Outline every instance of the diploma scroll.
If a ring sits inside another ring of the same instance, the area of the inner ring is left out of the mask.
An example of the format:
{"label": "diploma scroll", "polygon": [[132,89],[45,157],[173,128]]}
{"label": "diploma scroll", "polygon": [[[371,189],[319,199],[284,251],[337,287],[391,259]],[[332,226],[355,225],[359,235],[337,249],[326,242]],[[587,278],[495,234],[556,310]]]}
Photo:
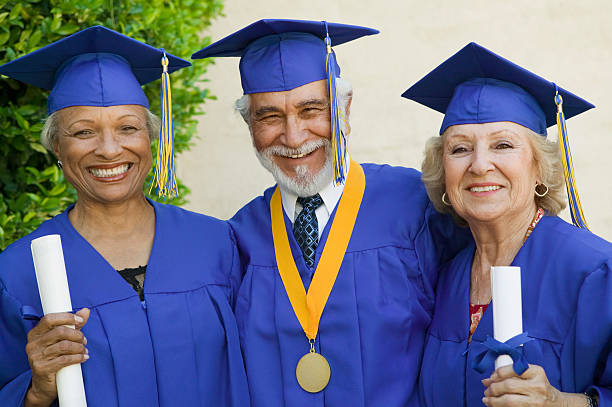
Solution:
{"label": "diploma scroll", "polygon": [[[31,249],[42,306],[44,314],[63,312],[71,312],[72,308],[69,291],[60,235],[47,235],[36,239],[31,242]],[[56,377],[59,403],[61,407],[87,407],[80,363],[60,369]]]}
{"label": "diploma scroll", "polygon": [[[491,281],[492,297],[494,338],[501,342],[505,342],[517,335],[523,333],[522,318],[521,275],[521,271],[520,267],[508,266],[497,267],[493,266],[491,269]],[[495,368],[513,364],[511,357],[507,355],[501,355],[496,359]]]}

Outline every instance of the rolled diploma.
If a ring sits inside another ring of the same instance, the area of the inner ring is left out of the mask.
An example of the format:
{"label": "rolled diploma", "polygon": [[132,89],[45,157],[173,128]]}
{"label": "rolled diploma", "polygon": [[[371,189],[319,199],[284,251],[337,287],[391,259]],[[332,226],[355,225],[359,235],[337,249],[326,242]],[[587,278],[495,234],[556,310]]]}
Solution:
{"label": "rolled diploma", "polygon": [[[492,294],[494,338],[501,342],[505,342],[515,336],[523,332],[522,321],[521,275],[521,271],[520,267],[508,266],[493,267],[491,269],[491,286]],[[496,359],[495,368],[513,364],[512,358],[508,355],[501,355]]]}
{"label": "rolled diploma", "polygon": [[[31,249],[42,306],[44,314],[64,312],[71,312],[72,310],[61,240],[59,235],[48,235],[35,239],[31,243]],[[87,407],[80,363],[60,369],[56,376],[59,404],[63,407]],[[74,325],[68,327],[74,328]]]}

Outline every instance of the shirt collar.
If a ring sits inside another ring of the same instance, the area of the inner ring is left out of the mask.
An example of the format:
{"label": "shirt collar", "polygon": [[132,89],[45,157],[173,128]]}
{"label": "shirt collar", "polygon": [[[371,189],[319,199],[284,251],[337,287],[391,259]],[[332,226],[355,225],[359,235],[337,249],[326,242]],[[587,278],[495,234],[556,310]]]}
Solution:
{"label": "shirt collar", "polygon": [[[323,204],[330,216],[339,201],[342,195],[344,188],[344,184],[336,185],[331,180],[322,190],[318,192],[323,201]],[[294,223],[297,200],[298,196],[292,192],[287,190],[281,186],[279,186],[281,194],[283,208],[292,223]],[[350,166],[350,158],[347,152],[347,162],[348,164],[346,170],[345,179],[347,179]]]}

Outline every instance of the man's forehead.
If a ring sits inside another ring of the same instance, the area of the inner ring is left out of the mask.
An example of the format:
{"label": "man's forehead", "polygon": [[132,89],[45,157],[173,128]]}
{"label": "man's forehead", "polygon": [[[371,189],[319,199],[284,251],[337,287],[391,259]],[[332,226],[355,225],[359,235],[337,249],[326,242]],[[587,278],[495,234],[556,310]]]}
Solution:
{"label": "man's forehead", "polygon": [[255,108],[263,106],[280,106],[290,105],[297,106],[306,102],[321,102],[326,103],[328,99],[327,80],[318,80],[287,91],[254,93],[249,95],[251,106]]}

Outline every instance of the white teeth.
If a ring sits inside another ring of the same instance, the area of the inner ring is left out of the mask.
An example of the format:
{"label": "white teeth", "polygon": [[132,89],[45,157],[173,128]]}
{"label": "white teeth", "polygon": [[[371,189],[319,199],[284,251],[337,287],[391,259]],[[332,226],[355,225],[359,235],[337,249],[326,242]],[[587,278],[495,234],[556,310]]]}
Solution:
{"label": "white teeth", "polygon": [[129,164],[125,164],[109,169],[89,168],[89,170],[94,176],[103,178],[106,177],[111,177],[119,175],[125,173],[129,168]]}
{"label": "white teeth", "polygon": [[300,154],[290,155],[291,156],[289,157],[294,159],[303,157],[307,154],[305,153]]}
{"label": "white teeth", "polygon": [[472,192],[485,192],[497,190],[501,188],[502,187],[498,186],[490,185],[492,186],[475,187],[471,187],[470,190]]}

